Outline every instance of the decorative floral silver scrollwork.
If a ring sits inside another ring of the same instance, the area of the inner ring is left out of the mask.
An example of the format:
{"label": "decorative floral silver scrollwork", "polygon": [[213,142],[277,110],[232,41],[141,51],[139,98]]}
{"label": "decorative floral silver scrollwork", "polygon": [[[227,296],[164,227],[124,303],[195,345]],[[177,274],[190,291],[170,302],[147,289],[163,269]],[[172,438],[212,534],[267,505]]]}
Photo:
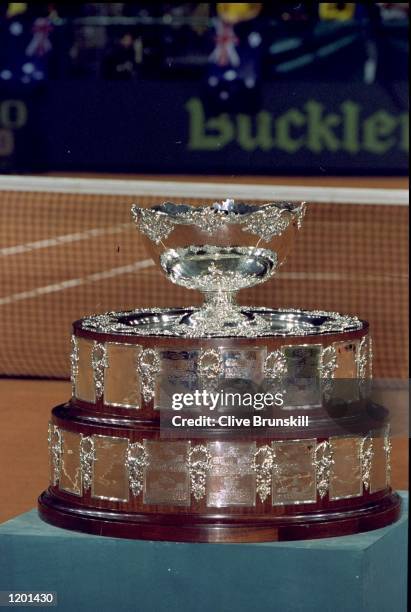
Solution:
{"label": "decorative floral silver scrollwork", "polygon": [[287,229],[292,219],[293,215],[287,208],[267,207],[261,209],[250,216],[245,222],[243,231],[247,231],[257,236],[266,242],[270,241],[273,236],[279,236]]}
{"label": "decorative floral silver scrollwork", "polygon": [[221,377],[224,373],[224,363],[223,358],[219,350],[213,349],[202,349],[200,352],[197,363],[197,369],[199,377],[204,380],[212,380]]}
{"label": "decorative floral silver scrollwork", "polygon": [[[291,325],[278,333],[274,327],[267,329],[266,325],[260,327],[248,326],[238,326],[237,328],[221,329],[216,322],[215,331],[206,333],[202,326],[189,326],[181,323],[181,315],[177,316],[164,327],[160,327],[156,324],[147,323],[136,325],[125,320],[131,313],[145,321],[145,315],[170,315],[170,309],[158,308],[144,308],[129,312],[111,312],[99,315],[91,315],[81,320],[81,329],[101,333],[118,333],[137,337],[141,337],[155,334],[164,337],[188,337],[192,338],[203,337],[232,337],[239,336],[243,337],[286,336],[292,336],[297,334],[301,336],[309,336],[315,334],[361,330],[365,325],[356,317],[351,317],[334,312],[318,311],[304,311],[297,309],[276,309],[277,313],[300,314],[310,317],[316,317],[319,321],[302,325]],[[271,308],[258,307],[258,314],[266,316],[273,312]],[[196,312],[197,308],[193,305],[185,308],[186,313],[191,312]]]}
{"label": "decorative floral silver scrollwork", "polygon": [[387,432],[384,437],[384,450],[386,454],[386,481],[387,485],[389,485],[391,481],[391,459],[392,443],[388,432]]}
{"label": "decorative floral silver scrollwork", "polygon": [[326,347],[321,350],[320,362],[319,371],[321,382],[322,388],[325,398],[329,398],[330,393],[332,385],[331,381],[334,377],[335,371],[337,367],[337,351],[335,345],[331,345]]}
{"label": "decorative floral silver scrollwork", "polygon": [[139,230],[157,244],[159,244],[163,239],[167,238],[174,228],[174,225],[170,219],[164,214],[160,214],[158,211],[150,209],[142,209],[137,206],[133,206],[131,210],[132,216]]}
{"label": "decorative floral silver scrollwork", "polygon": [[358,346],[358,349],[356,357],[357,373],[358,378],[361,380],[368,378],[372,378],[372,338],[368,335],[363,336]]}
{"label": "decorative floral silver scrollwork", "polygon": [[361,467],[362,481],[364,490],[368,491],[370,484],[371,470],[374,453],[373,442],[372,438],[368,435],[361,439],[360,446],[360,457]]}
{"label": "decorative floral silver scrollwork", "polygon": [[200,445],[190,446],[187,459],[190,478],[190,486],[191,492],[197,502],[204,497],[206,493],[206,484],[207,474],[211,467],[212,457],[206,445],[198,444]]}
{"label": "decorative floral silver scrollwork", "polygon": [[86,491],[90,489],[92,483],[92,479],[93,465],[95,458],[95,452],[94,441],[92,436],[84,436],[81,433],[80,448],[80,462],[83,486],[83,490]]}
{"label": "decorative floral silver scrollwork", "polygon": [[264,502],[270,494],[271,490],[272,476],[275,463],[274,461],[275,457],[275,453],[273,448],[267,445],[259,447],[254,454],[253,468],[256,474],[256,491],[261,501]]}
{"label": "decorative floral silver scrollwork", "polygon": [[263,240],[268,241],[274,236],[281,235],[288,226],[293,218],[297,218],[297,227],[301,226],[305,208],[305,202],[299,206],[285,202],[268,204],[263,206],[239,205],[232,199],[228,199],[223,202],[216,202],[210,206],[195,207],[187,206],[177,206],[169,202],[154,208],[144,208],[134,205],[131,210],[132,216],[139,230],[157,244],[169,236],[175,225],[194,225],[206,232],[212,233],[217,231],[226,224],[244,224],[243,230],[253,233]]}
{"label": "decorative floral silver scrollwork", "polygon": [[265,377],[279,381],[282,381],[286,375],[288,369],[286,356],[282,350],[278,349],[268,354],[265,360],[264,367],[264,371]]}
{"label": "decorative floral silver scrollwork", "polygon": [[142,443],[137,442],[133,443],[129,443],[127,451],[126,464],[129,476],[129,484],[132,495],[137,496],[142,492],[144,484],[144,475],[146,467],[149,465],[149,457],[145,445]]}
{"label": "decorative floral silver scrollwork", "polygon": [[316,476],[317,490],[321,500],[323,499],[329,488],[331,469],[334,462],[331,445],[327,440],[316,444],[314,459],[314,464],[316,472]]}
{"label": "decorative floral silver scrollwork", "polygon": [[222,211],[221,211],[209,207],[197,210],[192,212],[193,222],[202,230],[206,232],[211,234],[216,231],[217,231],[226,224],[226,214]]}
{"label": "decorative floral silver scrollwork", "polygon": [[104,389],[104,376],[105,368],[108,367],[107,352],[105,345],[94,340],[93,344],[91,356],[91,363],[93,371],[93,375],[95,390],[96,399],[100,399],[103,395]]}
{"label": "decorative floral silver scrollwork", "polygon": [[78,372],[79,353],[77,336],[73,335],[71,337],[71,352],[70,356],[71,370],[71,379],[72,397],[75,398],[76,388],[76,384]]}
{"label": "decorative floral silver scrollwork", "polygon": [[51,485],[56,486],[59,481],[60,477],[61,466],[62,444],[62,439],[61,432],[58,426],[53,424],[54,423],[49,423],[48,430],[48,442],[50,462],[51,472]]}
{"label": "decorative floral silver scrollwork", "polygon": [[320,367],[320,377],[328,379],[334,377],[334,374],[337,367],[337,353],[336,348],[333,344],[321,350]]}
{"label": "decorative floral silver scrollwork", "polygon": [[307,210],[307,206],[306,202],[302,202],[300,206],[297,208],[296,213],[296,219],[297,229],[299,230],[301,229],[303,220],[305,216]]}
{"label": "decorative floral silver scrollwork", "polygon": [[137,369],[141,379],[142,394],[145,402],[149,402],[153,399],[155,392],[155,384],[156,376],[159,372],[161,368],[161,361],[160,356],[157,350],[149,348],[141,350],[137,357]]}

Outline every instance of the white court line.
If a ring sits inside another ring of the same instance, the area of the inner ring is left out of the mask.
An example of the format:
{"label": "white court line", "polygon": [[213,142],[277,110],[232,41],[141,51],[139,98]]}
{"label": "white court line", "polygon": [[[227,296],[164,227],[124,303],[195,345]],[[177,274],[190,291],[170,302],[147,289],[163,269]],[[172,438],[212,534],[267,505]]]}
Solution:
{"label": "white court line", "polygon": [[104,228],[94,228],[80,232],[57,236],[53,238],[47,239],[6,247],[0,249],[0,256],[7,256],[25,253],[28,252],[39,249],[52,247],[79,241],[84,239],[97,237],[105,235],[120,233],[126,229],[133,227],[133,223],[130,222],[117,225],[112,227]]}
{"label": "white court line", "polygon": [[344,188],[334,187],[223,183],[140,180],[96,179],[8,175],[0,177],[0,191],[41,192],[126,196],[133,196],[137,198],[143,196],[158,196],[160,200],[166,198],[186,197],[205,198],[241,198],[251,200],[303,200],[309,202],[340,203],[408,206],[409,196],[407,189],[373,188]]}
{"label": "white court line", "polygon": [[[35,288],[28,291],[17,293],[0,298],[0,306],[9,304],[26,299],[36,298],[46,294],[55,293],[83,285],[87,283],[96,282],[121,275],[134,272],[155,265],[152,259],[146,259],[127,265],[110,269],[105,271],[94,273],[86,276],[68,280],[57,283]],[[353,281],[352,275],[344,275],[337,273],[323,273],[278,273],[275,277],[286,280],[341,281]],[[366,281],[389,282],[393,280],[392,275],[373,275],[363,276],[360,277],[361,282]],[[396,280],[407,280],[407,275],[396,277]]]}
{"label": "white court line", "polygon": [[105,271],[95,273],[82,277],[71,279],[57,283],[35,288],[27,291],[13,294],[0,298],[0,306],[14,303],[22,300],[40,297],[47,294],[59,292],[71,288],[77,287],[84,284],[112,278],[122,274],[132,273],[137,271],[155,265],[152,259],[137,261],[132,264],[110,269]]}

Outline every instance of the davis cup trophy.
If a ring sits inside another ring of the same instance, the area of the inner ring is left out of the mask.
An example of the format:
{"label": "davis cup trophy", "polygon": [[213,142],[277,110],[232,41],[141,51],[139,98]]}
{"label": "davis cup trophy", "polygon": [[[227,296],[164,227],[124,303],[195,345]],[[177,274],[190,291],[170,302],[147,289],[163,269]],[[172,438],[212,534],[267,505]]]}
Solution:
{"label": "davis cup trophy", "polygon": [[89,316],[74,323],[71,354],[72,399],[54,409],[49,427],[50,486],[39,498],[40,517],[56,526],[103,535],[142,539],[203,542],[250,542],[328,537],[370,530],[394,522],[400,513],[399,497],[390,489],[390,429],[383,410],[370,399],[372,356],[367,322],[332,312],[240,306],[236,292],[269,280],[279,270],[302,226],[306,204],[274,203],[257,206],[227,200],[210,206],[196,207],[167,203],[147,209],[134,206],[131,213],[150,254],[171,282],[203,292],[204,304],[200,307],[142,309]]}

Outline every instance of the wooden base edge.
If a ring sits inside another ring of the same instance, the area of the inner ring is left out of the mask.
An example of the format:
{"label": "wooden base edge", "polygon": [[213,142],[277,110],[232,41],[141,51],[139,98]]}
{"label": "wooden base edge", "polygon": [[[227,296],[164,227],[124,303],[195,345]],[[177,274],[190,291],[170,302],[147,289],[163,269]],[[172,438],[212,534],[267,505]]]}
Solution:
{"label": "wooden base edge", "polygon": [[288,541],[341,536],[369,531],[389,525],[399,519],[401,508],[401,498],[395,493],[391,493],[378,501],[363,507],[336,513],[317,512],[301,515],[274,517],[257,517],[226,515],[222,514],[217,516],[200,515],[146,514],[128,513],[73,506],[68,505],[49,491],[45,491],[39,498],[38,507],[40,518],[52,525],[71,530],[111,537],[146,540],[205,543],[252,543],[272,541]]}

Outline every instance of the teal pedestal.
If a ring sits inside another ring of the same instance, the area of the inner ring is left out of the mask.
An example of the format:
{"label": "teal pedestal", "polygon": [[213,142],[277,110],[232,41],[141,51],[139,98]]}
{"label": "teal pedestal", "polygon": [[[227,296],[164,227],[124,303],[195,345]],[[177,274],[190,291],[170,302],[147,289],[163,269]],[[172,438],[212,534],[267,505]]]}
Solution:
{"label": "teal pedestal", "polygon": [[188,544],[124,540],[86,535],[55,528],[41,521],[34,510],[0,525],[0,591],[56,591],[58,600],[57,609],[69,612],[81,611],[198,612],[238,612],[256,610],[287,612],[406,612],[407,540],[408,497],[402,493],[403,506],[400,521],[388,527],[359,535],[308,541],[255,544]]}

